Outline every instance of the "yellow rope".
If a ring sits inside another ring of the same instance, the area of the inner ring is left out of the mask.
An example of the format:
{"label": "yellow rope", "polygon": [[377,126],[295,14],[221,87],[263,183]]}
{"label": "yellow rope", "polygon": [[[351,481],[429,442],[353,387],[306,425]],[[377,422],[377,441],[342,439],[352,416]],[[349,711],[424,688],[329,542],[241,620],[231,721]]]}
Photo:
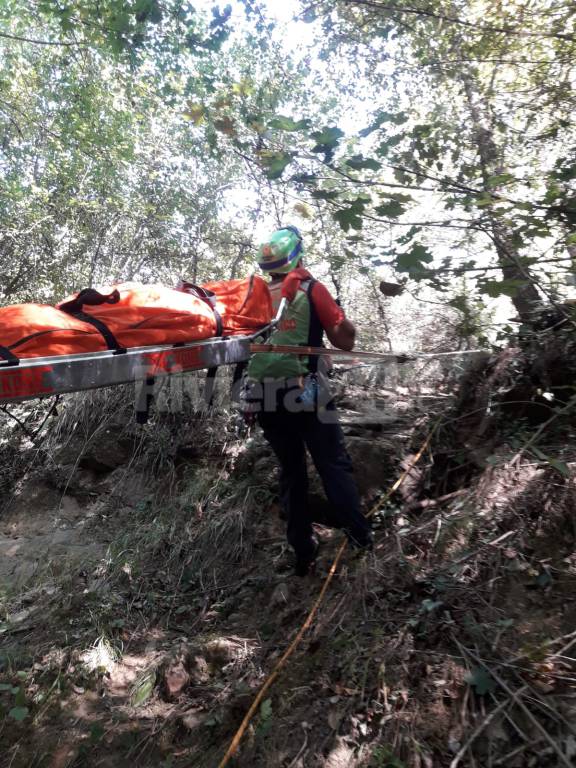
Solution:
{"label": "yellow rope", "polygon": [[[235,734],[218,768],[225,768],[236,751],[249,724],[266,694],[277,678],[285,665],[299,645],[304,635],[312,623],[322,603],[329,586],[336,572],[337,567],[347,546],[347,540],[343,541],[339,548],[318,596],[307,617],[300,629],[260,689]],[[394,484],[389,488],[383,498],[378,501],[367,515],[369,519],[392,495],[402,484],[413,468],[419,461],[426,450],[439,423],[439,420],[434,426],[416,455]]]}

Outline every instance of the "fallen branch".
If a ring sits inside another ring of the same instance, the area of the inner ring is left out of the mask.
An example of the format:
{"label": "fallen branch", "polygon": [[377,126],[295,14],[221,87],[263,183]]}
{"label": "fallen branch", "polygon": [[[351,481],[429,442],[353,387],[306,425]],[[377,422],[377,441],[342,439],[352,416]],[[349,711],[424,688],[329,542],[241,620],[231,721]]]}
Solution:
{"label": "fallen branch", "polygon": [[501,758],[497,759],[494,765],[498,766],[502,765],[505,766],[509,765],[509,761],[520,754],[528,748],[529,744],[522,744],[506,755]]}
{"label": "fallen branch", "polygon": [[[525,685],[511,694],[507,699],[499,704],[475,729],[450,764],[450,768],[457,768],[461,760],[477,738],[492,721],[495,715],[504,710],[511,701],[517,703],[522,709],[526,709],[525,705],[520,703],[519,698],[529,690],[529,686]],[[552,640],[547,644],[551,645],[565,640],[569,640],[557,653],[551,654],[551,658],[563,656],[576,642],[576,632],[573,632]],[[481,663],[491,676],[506,690],[505,683],[503,686],[498,676],[494,674],[492,667],[488,667],[481,658],[469,652],[474,658],[477,663]],[[527,748],[528,744],[524,744],[506,757],[510,758]],[[460,657],[465,659],[467,651],[454,637],[455,641],[461,652]],[[516,661],[524,657],[520,655],[505,665],[510,666]],[[501,758],[494,764],[499,765],[506,765],[505,759]],[[531,714],[529,716],[532,722],[535,720]],[[545,729],[538,724],[541,731]],[[504,662],[493,662],[502,665]],[[551,743],[551,737],[546,739]],[[557,747],[552,741],[552,747]]]}
{"label": "fallen branch", "polygon": [[529,686],[524,686],[515,692],[508,685],[495,671],[486,664],[472,651],[463,647],[456,639],[455,641],[463,655],[471,657],[476,663],[481,665],[488,673],[508,695],[512,699],[516,702],[530,721],[542,735],[557,755],[561,764],[568,768],[575,768],[571,762],[562,751],[552,737],[519,696],[519,692],[524,692]]}
{"label": "fallen branch", "polygon": [[547,428],[552,423],[562,415],[570,411],[576,404],[576,394],[567,403],[564,407],[554,413],[547,421],[543,423],[517,452],[508,464],[511,468],[522,456],[529,448],[533,446],[541,435]]}
{"label": "fallen branch", "polygon": [[405,508],[407,512],[409,512],[418,509],[426,509],[431,507],[435,507],[451,499],[465,494],[470,489],[460,489],[458,490],[433,499],[426,499],[408,503]]}
{"label": "fallen branch", "polygon": [[[465,743],[460,749],[450,764],[449,768],[457,768],[460,762],[473,743],[498,714],[510,704],[511,700],[512,699],[508,698],[502,702],[493,710],[489,713],[475,729]],[[528,688],[525,686],[515,693],[513,700],[516,701],[519,696]]]}
{"label": "fallen branch", "polygon": [[14,414],[10,411],[3,405],[0,410],[4,413],[10,418],[15,421],[22,430],[30,439],[34,439],[34,433],[30,430],[28,428],[25,423]]}
{"label": "fallen branch", "polygon": [[288,768],[295,768],[298,762],[303,755],[307,747],[308,743],[308,732],[306,728],[304,728],[304,741],[302,746],[293,760],[289,765]]}
{"label": "fallen branch", "polygon": [[60,395],[56,395],[54,401],[51,406],[48,412],[43,420],[41,424],[35,431],[32,436],[32,439],[36,439],[36,438],[42,431],[49,418],[54,414],[57,408],[60,399]]}

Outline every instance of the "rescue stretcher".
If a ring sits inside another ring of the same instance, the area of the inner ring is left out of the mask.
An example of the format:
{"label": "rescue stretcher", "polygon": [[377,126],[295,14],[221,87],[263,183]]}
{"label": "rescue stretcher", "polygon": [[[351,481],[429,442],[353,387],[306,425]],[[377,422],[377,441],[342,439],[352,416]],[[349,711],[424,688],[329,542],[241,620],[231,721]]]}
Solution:
{"label": "rescue stretcher", "polygon": [[[322,348],[269,345],[266,341],[281,319],[288,300],[283,298],[274,318],[269,291],[261,278],[252,277],[244,281],[227,281],[199,286],[185,284],[177,290],[140,286],[146,297],[143,306],[131,302],[132,284],[121,284],[107,296],[89,289],[54,307],[42,305],[22,305],[0,309],[0,407],[27,400],[138,382],[152,383],[159,378],[206,369],[212,380],[219,367],[247,363],[253,353],[278,352],[299,355],[351,357],[355,360],[370,359],[381,363],[477,353],[483,350],[436,353],[411,356],[357,351],[351,352]],[[48,320],[44,330],[26,334],[16,333],[17,342],[9,345],[3,342],[13,330],[5,319],[13,312],[47,314]],[[79,344],[84,351],[67,354],[40,354],[45,337],[53,335],[51,350],[66,350],[66,343]],[[136,411],[145,417],[147,409],[146,387],[136,398]],[[173,338],[172,343],[138,344],[134,340]],[[60,317],[62,327],[52,328],[51,317]],[[188,303],[196,313],[189,311]]]}
{"label": "rescue stretcher", "polygon": [[0,405],[18,402],[36,398],[135,382],[158,377],[247,362],[251,353],[251,344],[256,338],[274,327],[276,321],[251,336],[212,339],[179,346],[171,345],[130,349],[120,355],[115,355],[112,351],[19,360],[16,365],[0,360]]}
{"label": "rescue stretcher", "polygon": [[46,397],[124,384],[155,380],[160,377],[182,374],[207,369],[212,377],[220,366],[235,365],[247,362],[251,354],[251,346],[255,340],[265,339],[277,325],[287,303],[283,300],[275,317],[269,322],[248,334],[224,335],[195,341],[141,346],[81,353],[26,357],[20,357],[10,353],[0,356],[0,406],[42,397]]}

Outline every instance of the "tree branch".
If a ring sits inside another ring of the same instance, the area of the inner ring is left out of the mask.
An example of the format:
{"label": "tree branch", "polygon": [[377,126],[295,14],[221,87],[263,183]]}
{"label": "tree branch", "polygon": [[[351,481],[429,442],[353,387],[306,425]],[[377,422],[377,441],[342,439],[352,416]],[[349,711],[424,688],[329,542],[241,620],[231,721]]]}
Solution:
{"label": "tree branch", "polygon": [[474,22],[469,22],[463,19],[423,9],[411,8],[404,8],[396,6],[391,6],[369,0],[339,0],[345,5],[359,5],[386,12],[422,16],[436,19],[441,21],[445,21],[470,28],[477,32],[481,33],[485,32],[506,34],[529,38],[549,38],[565,40],[572,42],[576,41],[576,36],[570,34],[550,32],[524,32],[518,31],[512,27],[498,27],[490,25],[479,25]]}
{"label": "tree branch", "polygon": [[55,41],[41,40],[20,36],[12,35],[4,32],[0,32],[0,38],[4,38],[26,43],[49,46],[68,47],[87,47],[72,41]]}

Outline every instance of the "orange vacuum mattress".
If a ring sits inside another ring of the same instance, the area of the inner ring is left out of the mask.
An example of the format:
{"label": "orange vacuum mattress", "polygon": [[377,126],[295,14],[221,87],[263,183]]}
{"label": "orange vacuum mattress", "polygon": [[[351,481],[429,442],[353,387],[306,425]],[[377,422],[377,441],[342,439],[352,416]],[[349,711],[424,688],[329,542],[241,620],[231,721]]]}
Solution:
{"label": "orange vacuum mattress", "polygon": [[272,304],[267,285],[261,278],[255,276],[247,279],[209,283],[198,287],[186,284],[179,290],[156,285],[144,285],[126,282],[98,291],[89,289],[67,299],[55,307],[37,304],[23,304],[0,308],[0,348],[19,358],[46,357],[167,344],[188,343],[220,336],[250,335],[272,321]]}

